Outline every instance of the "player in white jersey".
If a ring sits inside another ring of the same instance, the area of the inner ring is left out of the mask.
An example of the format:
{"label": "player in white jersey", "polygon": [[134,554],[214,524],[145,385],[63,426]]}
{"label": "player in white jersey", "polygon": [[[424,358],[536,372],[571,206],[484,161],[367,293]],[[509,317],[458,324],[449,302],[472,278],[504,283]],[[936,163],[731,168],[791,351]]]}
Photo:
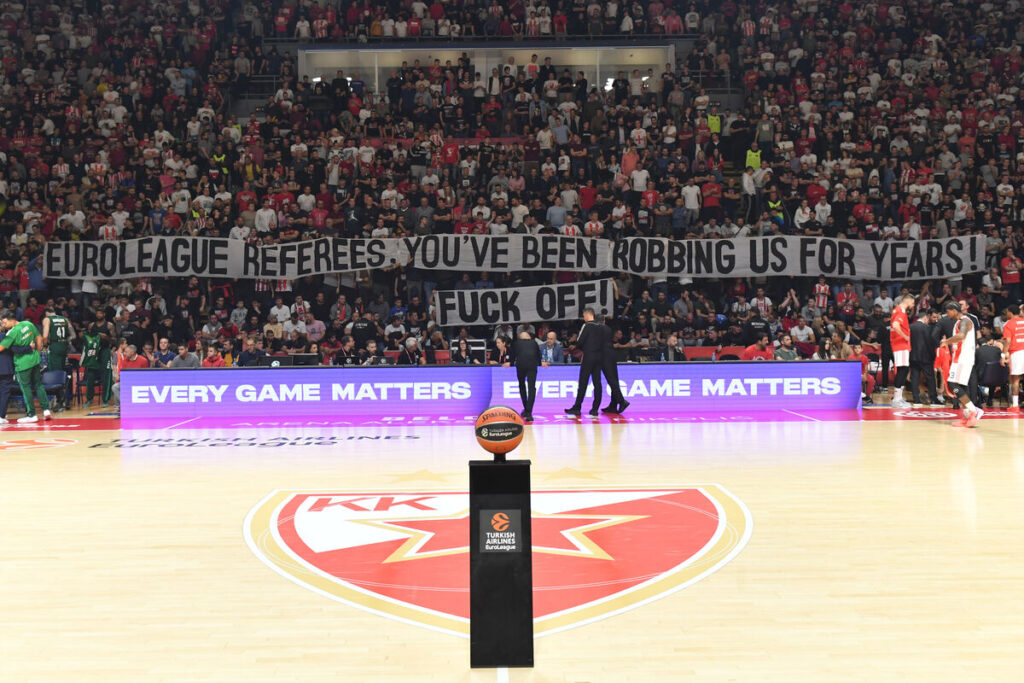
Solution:
{"label": "player in white jersey", "polygon": [[976,334],[973,323],[969,317],[962,314],[958,305],[951,301],[945,305],[945,314],[956,322],[953,336],[943,339],[941,344],[950,347],[951,363],[948,380],[949,387],[957,397],[963,409],[963,418],[953,424],[956,426],[975,427],[984,414],[983,410],[970,401],[968,387],[974,368],[976,341]]}

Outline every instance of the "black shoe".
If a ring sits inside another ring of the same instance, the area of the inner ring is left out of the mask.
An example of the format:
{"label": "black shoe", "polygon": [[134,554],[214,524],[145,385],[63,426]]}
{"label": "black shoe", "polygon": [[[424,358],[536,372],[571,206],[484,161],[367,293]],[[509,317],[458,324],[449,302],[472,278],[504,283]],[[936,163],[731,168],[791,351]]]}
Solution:
{"label": "black shoe", "polygon": [[581,408],[574,406],[563,410],[567,414],[581,416]]}
{"label": "black shoe", "polygon": [[601,412],[609,414],[614,414],[618,412],[617,405],[613,403],[602,409],[601,408]]}
{"label": "black shoe", "polygon": [[522,418],[524,422],[532,422],[533,420],[533,416],[529,414],[522,414],[521,417]]}
{"label": "black shoe", "polygon": [[598,417],[600,414],[599,410],[596,408],[594,408],[589,411],[589,415],[594,417]]}
{"label": "black shoe", "polygon": [[619,403],[617,412],[621,414],[629,407],[630,403],[624,399]]}

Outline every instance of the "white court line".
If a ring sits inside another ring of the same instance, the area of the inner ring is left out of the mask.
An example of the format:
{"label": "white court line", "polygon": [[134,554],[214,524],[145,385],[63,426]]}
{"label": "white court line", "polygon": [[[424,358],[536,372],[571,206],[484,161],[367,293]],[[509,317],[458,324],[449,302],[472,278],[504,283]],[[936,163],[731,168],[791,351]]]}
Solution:
{"label": "white court line", "polygon": [[190,422],[194,421],[200,418],[202,416],[196,416],[194,417],[175,424],[163,428],[163,431],[169,430],[186,424]]}
{"label": "white court line", "polygon": [[509,683],[509,669],[506,667],[498,667],[497,670],[497,683]]}
{"label": "white court line", "polygon": [[786,409],[782,409],[783,411],[792,415],[796,416],[815,422],[822,422],[822,420],[805,415]]}

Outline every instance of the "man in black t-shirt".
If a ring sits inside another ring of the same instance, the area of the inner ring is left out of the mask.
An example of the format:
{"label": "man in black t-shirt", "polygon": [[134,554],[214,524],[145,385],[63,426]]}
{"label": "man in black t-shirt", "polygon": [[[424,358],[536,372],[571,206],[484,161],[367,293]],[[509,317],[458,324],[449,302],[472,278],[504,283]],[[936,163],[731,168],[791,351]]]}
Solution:
{"label": "man in black t-shirt", "polygon": [[372,318],[372,313],[367,312],[360,318],[356,318],[352,324],[351,333],[357,348],[362,349],[366,348],[367,342],[372,339],[375,339],[377,335],[377,330]]}

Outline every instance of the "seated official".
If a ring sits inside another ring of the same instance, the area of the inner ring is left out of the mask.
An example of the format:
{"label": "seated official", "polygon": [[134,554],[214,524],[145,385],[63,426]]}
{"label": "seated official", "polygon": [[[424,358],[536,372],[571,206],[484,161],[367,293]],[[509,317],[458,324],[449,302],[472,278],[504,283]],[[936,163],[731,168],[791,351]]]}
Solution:
{"label": "seated official", "polygon": [[495,339],[495,348],[492,352],[488,364],[506,367],[511,367],[511,359],[509,349],[509,341],[505,336],[500,336]]}
{"label": "seated official", "polygon": [[344,335],[341,340],[341,348],[336,351],[333,357],[333,365],[340,366],[349,366],[362,364],[362,360],[356,349],[356,345],[354,339],[351,335]]}
{"label": "seated official", "polygon": [[450,363],[454,365],[480,365],[481,361],[473,356],[466,339],[460,337],[456,348],[452,349]]}
{"label": "seated official", "polygon": [[366,344],[366,348],[359,351],[358,358],[358,364],[365,366],[379,365],[383,363],[385,358],[382,354],[375,339],[369,339]]}
{"label": "seated official", "polygon": [[416,339],[409,337],[406,341],[399,355],[398,364],[403,365],[426,365],[427,360],[425,354],[420,348]]}
{"label": "seated official", "polygon": [[558,340],[555,332],[552,331],[547,333],[545,340],[539,347],[542,366],[547,366],[565,363],[565,357],[563,348],[561,344]]}
{"label": "seated official", "polygon": [[239,354],[237,363],[239,367],[253,366],[257,366],[260,358],[267,355],[262,349],[258,348],[255,339],[251,338],[246,340],[245,349]]}
{"label": "seated official", "polygon": [[666,345],[662,349],[662,360],[672,362],[679,362],[687,360],[684,347],[677,334],[673,333],[668,336]]}

